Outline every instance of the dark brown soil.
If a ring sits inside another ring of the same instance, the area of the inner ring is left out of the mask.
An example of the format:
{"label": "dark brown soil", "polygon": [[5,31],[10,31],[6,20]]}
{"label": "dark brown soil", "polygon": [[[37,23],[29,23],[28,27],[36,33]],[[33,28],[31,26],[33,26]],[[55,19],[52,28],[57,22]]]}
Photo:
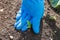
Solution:
{"label": "dark brown soil", "polygon": [[[60,15],[57,10],[51,7],[50,6],[50,5],[47,0],[45,0],[45,15],[43,19],[42,18],[41,26],[41,30],[40,34],[37,35],[33,33],[33,32],[29,30],[23,33],[21,32],[16,31],[13,26],[15,22],[15,19],[16,13],[18,10],[21,4],[21,0],[0,0],[0,40],[60,40]],[[57,19],[53,21],[49,20],[46,16],[48,14],[51,16],[56,16]],[[12,36],[14,38],[9,37]]]}

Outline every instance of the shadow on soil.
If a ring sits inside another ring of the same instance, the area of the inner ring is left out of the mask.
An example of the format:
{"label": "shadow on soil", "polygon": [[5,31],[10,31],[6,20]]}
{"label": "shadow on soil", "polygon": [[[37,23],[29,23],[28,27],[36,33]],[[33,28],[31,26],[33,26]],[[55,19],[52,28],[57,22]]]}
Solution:
{"label": "shadow on soil", "polygon": [[[60,40],[60,27],[59,29],[56,25],[56,21],[55,20],[51,20],[46,17],[45,20],[48,25],[49,25],[52,30],[54,34],[53,35],[53,40]],[[55,31],[57,32],[54,32]]]}

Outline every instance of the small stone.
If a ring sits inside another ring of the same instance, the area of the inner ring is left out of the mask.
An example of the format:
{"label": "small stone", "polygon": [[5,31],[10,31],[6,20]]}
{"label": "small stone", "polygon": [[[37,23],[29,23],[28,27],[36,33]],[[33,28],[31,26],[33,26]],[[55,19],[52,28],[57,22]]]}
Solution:
{"label": "small stone", "polygon": [[6,33],[6,28],[4,29],[2,29],[2,33]]}
{"label": "small stone", "polygon": [[4,9],[0,9],[0,12],[3,12]]}
{"label": "small stone", "polygon": [[54,31],[55,34],[57,31]]}
{"label": "small stone", "polygon": [[53,40],[52,38],[51,40]]}
{"label": "small stone", "polygon": [[6,16],[5,18],[7,18]]}
{"label": "small stone", "polygon": [[50,40],[53,40],[51,37]]}
{"label": "small stone", "polygon": [[10,36],[10,39],[13,39],[13,36]]}

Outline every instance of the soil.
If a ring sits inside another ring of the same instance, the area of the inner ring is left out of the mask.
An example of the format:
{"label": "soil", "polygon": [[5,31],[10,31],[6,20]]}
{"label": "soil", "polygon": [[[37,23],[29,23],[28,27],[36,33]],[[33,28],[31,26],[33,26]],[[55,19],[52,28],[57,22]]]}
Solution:
{"label": "soil", "polygon": [[[21,0],[0,0],[0,40],[60,40],[60,15],[58,11],[50,6],[50,2],[49,4],[48,0],[45,0],[45,12],[43,13],[45,13],[43,18],[41,22],[41,26],[40,33],[38,35],[34,34],[31,30],[30,32],[30,28],[28,31],[22,33],[22,32],[15,30],[13,26],[14,26],[15,21],[15,17],[17,12],[18,11],[21,4]],[[57,19],[53,21],[49,20],[46,16],[48,14],[51,16],[56,16]]]}

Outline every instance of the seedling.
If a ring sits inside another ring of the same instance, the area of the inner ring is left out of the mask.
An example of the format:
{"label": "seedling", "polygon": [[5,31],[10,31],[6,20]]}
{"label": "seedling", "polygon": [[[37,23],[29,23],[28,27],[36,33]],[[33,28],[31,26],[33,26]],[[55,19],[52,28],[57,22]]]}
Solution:
{"label": "seedling", "polygon": [[47,15],[47,18],[50,20],[56,20],[57,19],[56,16],[53,16]]}
{"label": "seedling", "polygon": [[53,8],[60,8],[60,0],[49,0],[50,3]]}
{"label": "seedling", "polygon": [[26,28],[31,28],[31,24],[30,21],[27,20],[28,27]]}
{"label": "seedling", "polygon": [[54,20],[56,20],[56,17],[54,16],[50,16],[49,19]]}

